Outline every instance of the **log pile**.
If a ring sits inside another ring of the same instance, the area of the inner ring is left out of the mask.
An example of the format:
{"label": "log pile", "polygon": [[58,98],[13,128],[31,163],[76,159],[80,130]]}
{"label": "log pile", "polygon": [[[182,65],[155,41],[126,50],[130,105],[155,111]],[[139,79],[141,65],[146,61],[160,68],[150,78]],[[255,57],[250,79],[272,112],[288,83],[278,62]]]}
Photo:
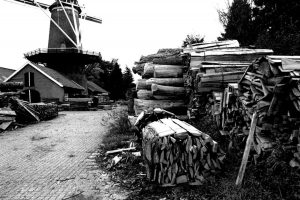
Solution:
{"label": "log pile", "polygon": [[254,148],[257,154],[254,158],[256,160],[263,156],[268,155],[268,162],[270,166],[275,166],[276,162],[282,161],[287,159],[291,166],[300,168],[299,150],[300,138],[299,130],[300,126],[300,88],[299,75],[300,65],[296,68],[291,63],[284,60],[280,61],[273,60],[263,57],[256,60],[248,68],[239,82],[237,87],[233,85],[226,89],[223,96],[223,108],[222,117],[220,121],[222,130],[221,133],[230,135],[232,143],[232,148],[239,149],[240,146],[238,141],[244,140],[236,138],[238,135],[245,138],[249,132],[250,120],[252,113],[257,112],[258,116],[254,137]]}
{"label": "log pile", "polygon": [[187,183],[191,185],[201,185],[208,179],[213,176],[216,172],[220,170],[225,158],[225,153],[219,148],[218,143],[214,141],[211,137],[192,126],[178,119],[171,113],[165,112],[159,109],[150,114],[141,113],[137,120],[136,125],[142,132],[143,155],[145,163],[148,179],[155,183],[159,184],[165,187],[183,183]]}
{"label": "log pile", "polygon": [[144,72],[144,68],[146,63],[150,63],[162,65],[180,65],[184,64],[182,62],[181,53],[182,49],[178,49],[161,49],[155,54],[151,54],[147,56],[142,56],[138,62],[135,62],[135,66],[132,68],[133,72],[140,75],[141,77]]}
{"label": "log pile", "polygon": [[7,107],[3,108],[0,108],[0,132],[3,131],[5,131],[14,121],[15,123],[16,113],[9,108]]}
{"label": "log pile", "polygon": [[202,98],[213,92],[222,92],[227,87],[229,83],[236,83],[241,79],[246,69],[251,63],[254,60],[258,57],[264,55],[269,55],[273,53],[273,51],[268,49],[259,49],[241,48],[236,40],[230,40],[228,41],[224,41],[209,43],[196,44],[185,49],[184,50],[184,57],[187,61],[188,71],[185,82],[189,92],[190,99],[188,107],[188,113],[192,113],[190,118],[193,118],[196,112],[194,110],[194,99],[199,96]]}
{"label": "log pile", "polygon": [[1,92],[16,91],[19,89],[23,89],[24,84],[22,83],[24,82],[4,82],[0,83],[0,90]]}
{"label": "log pile", "polygon": [[49,103],[30,103],[32,104],[28,104],[38,113],[38,115],[41,121],[48,120],[54,118],[58,116],[58,108],[57,104]]}
{"label": "log pile", "polygon": [[[184,100],[186,95],[186,91],[184,87],[184,81],[183,77],[184,69],[183,65],[177,65],[182,63],[182,60],[179,62],[177,58],[181,59],[179,50],[175,50],[176,59],[171,56],[174,56],[173,50],[164,49],[159,51],[159,55],[149,55],[146,60],[143,56],[140,61],[143,63],[143,67],[142,72],[138,72],[143,78],[137,81],[137,99],[134,100],[134,106],[135,114],[138,115],[144,110],[151,109],[158,107],[168,110],[175,113],[179,115],[186,115],[186,106]],[[162,53],[165,57],[160,57]],[[164,61],[166,60],[163,60],[168,58],[168,62]],[[172,59],[175,59],[174,62],[171,62]],[[171,54],[167,53],[171,50]]]}
{"label": "log pile", "polygon": [[48,120],[58,116],[58,106],[55,104],[50,104],[52,103],[47,104],[43,103],[38,103],[32,104],[26,101],[21,100],[15,97],[11,97],[13,98],[10,98],[11,109],[16,113],[16,120],[17,122],[22,124],[26,123],[39,122],[39,121]]}

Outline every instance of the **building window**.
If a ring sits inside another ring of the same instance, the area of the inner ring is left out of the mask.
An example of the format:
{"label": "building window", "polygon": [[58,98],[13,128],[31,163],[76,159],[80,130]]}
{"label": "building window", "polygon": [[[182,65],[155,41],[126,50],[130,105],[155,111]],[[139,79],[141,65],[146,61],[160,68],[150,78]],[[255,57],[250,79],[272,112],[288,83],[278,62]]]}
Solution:
{"label": "building window", "polygon": [[34,73],[32,72],[26,72],[24,75],[24,83],[25,87],[34,87]]}

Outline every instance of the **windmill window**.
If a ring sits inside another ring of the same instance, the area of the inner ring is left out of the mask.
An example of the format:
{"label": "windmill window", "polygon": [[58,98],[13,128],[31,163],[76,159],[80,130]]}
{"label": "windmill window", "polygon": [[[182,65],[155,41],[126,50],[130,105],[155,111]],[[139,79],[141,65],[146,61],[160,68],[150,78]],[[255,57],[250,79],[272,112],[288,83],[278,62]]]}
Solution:
{"label": "windmill window", "polygon": [[32,72],[26,72],[24,75],[24,79],[25,87],[34,87],[34,73]]}

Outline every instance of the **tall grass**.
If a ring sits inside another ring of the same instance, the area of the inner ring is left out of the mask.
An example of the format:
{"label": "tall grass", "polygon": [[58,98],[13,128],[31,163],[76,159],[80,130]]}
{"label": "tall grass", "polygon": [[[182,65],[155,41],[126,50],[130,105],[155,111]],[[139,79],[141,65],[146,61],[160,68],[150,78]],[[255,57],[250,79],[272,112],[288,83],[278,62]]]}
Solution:
{"label": "tall grass", "polygon": [[118,109],[114,110],[111,112],[107,113],[107,116],[103,119],[102,124],[108,126],[108,130],[106,134],[104,136],[102,142],[103,146],[103,150],[111,150],[121,148],[127,148],[129,144],[130,141],[134,139],[134,132],[132,128],[128,119],[127,109],[121,108],[123,109]]}

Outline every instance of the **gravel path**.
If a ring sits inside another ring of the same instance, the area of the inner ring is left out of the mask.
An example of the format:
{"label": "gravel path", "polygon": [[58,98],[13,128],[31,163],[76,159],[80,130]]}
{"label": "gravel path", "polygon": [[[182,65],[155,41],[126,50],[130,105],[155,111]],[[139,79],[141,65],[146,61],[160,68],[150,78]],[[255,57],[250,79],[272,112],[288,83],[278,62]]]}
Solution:
{"label": "gravel path", "polygon": [[6,132],[0,136],[0,199],[69,199],[80,197],[80,199],[126,199],[126,193],[112,183],[107,174],[98,168],[95,162],[96,151],[107,128],[103,123],[103,118],[107,117],[107,111],[91,111],[87,112],[61,112],[58,118],[48,121],[35,124],[10,132]]}

